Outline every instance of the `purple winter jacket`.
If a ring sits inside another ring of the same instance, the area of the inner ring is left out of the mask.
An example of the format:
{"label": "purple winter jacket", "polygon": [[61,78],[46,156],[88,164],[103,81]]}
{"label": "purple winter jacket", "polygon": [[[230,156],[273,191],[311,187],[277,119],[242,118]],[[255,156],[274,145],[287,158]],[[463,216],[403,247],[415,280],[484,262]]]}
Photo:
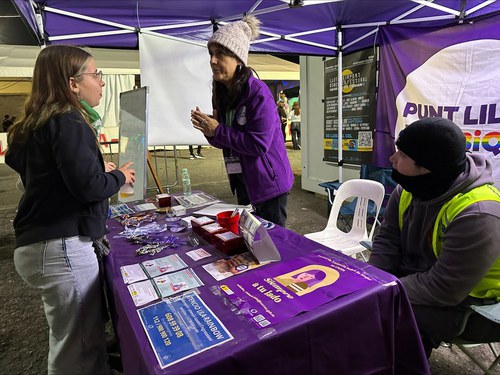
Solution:
{"label": "purple winter jacket", "polygon": [[247,84],[247,88],[244,92],[242,98],[236,107],[231,126],[226,126],[223,119],[218,119],[221,126],[217,127],[213,137],[207,137],[208,142],[214,147],[231,150],[233,156],[239,157],[248,195],[252,204],[258,204],[288,192],[292,187],[294,178],[286,151],[281,130],[280,121],[273,97],[269,89],[264,82],[250,75]]}

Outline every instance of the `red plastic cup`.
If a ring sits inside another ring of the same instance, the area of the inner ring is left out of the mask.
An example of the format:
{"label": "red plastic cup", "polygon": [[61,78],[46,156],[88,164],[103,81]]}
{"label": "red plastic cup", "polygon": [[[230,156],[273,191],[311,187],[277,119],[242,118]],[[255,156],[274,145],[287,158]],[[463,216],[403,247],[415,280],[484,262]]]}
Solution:
{"label": "red plastic cup", "polygon": [[240,214],[238,213],[231,217],[233,211],[225,211],[221,212],[216,215],[218,224],[236,234],[239,234],[239,228],[238,224],[240,216]]}

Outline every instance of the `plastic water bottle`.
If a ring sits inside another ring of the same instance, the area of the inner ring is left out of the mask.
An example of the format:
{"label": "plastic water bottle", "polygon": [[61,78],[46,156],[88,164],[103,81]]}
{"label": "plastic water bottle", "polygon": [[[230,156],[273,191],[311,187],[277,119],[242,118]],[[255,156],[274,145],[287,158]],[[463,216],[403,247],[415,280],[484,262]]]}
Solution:
{"label": "plastic water bottle", "polygon": [[183,168],[182,170],[182,174],[183,192],[184,196],[188,196],[191,195],[191,183],[189,174],[187,168]]}

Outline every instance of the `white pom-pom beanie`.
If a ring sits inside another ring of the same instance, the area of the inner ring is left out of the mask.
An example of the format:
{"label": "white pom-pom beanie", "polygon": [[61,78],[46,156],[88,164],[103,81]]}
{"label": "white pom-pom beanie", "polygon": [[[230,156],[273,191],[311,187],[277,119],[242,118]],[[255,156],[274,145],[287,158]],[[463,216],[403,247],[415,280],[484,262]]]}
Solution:
{"label": "white pom-pom beanie", "polygon": [[208,42],[208,47],[212,44],[219,44],[225,47],[235,54],[244,64],[246,66],[247,65],[249,48],[250,41],[257,39],[259,35],[260,25],[260,21],[255,16],[245,16],[242,21],[236,21],[220,27],[211,37]]}

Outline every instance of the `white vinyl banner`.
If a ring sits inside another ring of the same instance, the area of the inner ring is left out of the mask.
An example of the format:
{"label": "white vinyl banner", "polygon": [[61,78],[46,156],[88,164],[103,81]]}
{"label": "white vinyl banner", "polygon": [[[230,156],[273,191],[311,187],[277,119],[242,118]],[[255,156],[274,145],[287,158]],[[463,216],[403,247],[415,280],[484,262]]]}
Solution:
{"label": "white vinyl banner", "polygon": [[212,73],[210,68],[208,51],[206,47],[175,41],[152,35],[139,34],[139,42],[141,81],[141,86],[149,86],[148,131],[148,146],[175,145],[189,145],[208,144],[205,138],[201,132],[193,128],[190,119],[190,111],[198,106],[203,112],[212,113],[211,94]]}
{"label": "white vinyl banner", "polygon": [[500,115],[500,108],[496,108],[500,95],[500,86],[493,82],[500,82],[500,66],[498,62],[498,54],[491,51],[500,51],[500,40],[476,40],[450,46],[439,51],[418,68],[409,74],[405,86],[396,99],[396,106],[398,113],[395,136],[407,125],[423,117],[444,117],[453,121],[461,127],[466,137],[468,150],[474,152],[480,152],[487,155],[493,160],[495,185],[500,186],[500,129],[499,125]]}
{"label": "white vinyl banner", "polygon": [[403,26],[388,27],[381,29],[380,67],[379,94],[377,104],[376,160],[379,165],[386,165],[390,155],[394,149],[394,141],[404,127],[419,119],[427,117],[445,117],[460,126],[466,138],[466,150],[475,153],[481,153],[489,157],[493,166],[493,178],[496,186],[500,188],[500,87],[497,83],[500,79],[500,41],[499,14],[469,23],[460,23],[445,27],[415,30],[415,28]]}
{"label": "white vinyl banner", "polygon": [[133,74],[105,74],[103,77],[104,84],[101,101],[98,106],[93,108],[101,115],[103,127],[114,127],[119,126],[120,97],[120,93],[132,90],[135,84],[135,79]]}

